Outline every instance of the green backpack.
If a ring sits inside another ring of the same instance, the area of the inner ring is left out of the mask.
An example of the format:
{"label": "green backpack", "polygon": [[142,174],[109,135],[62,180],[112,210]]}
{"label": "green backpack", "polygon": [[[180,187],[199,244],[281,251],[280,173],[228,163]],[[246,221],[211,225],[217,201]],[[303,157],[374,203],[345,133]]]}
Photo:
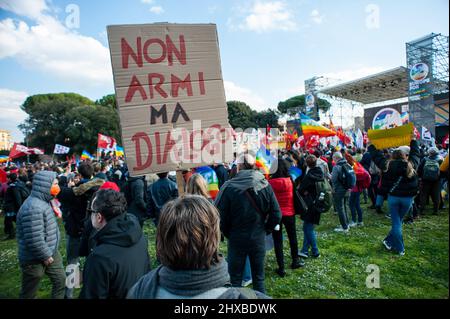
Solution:
{"label": "green backpack", "polygon": [[330,184],[328,181],[324,179],[323,181],[319,181],[315,183],[316,189],[316,197],[313,203],[317,211],[321,213],[325,213],[329,211],[332,205],[333,198],[332,197],[332,189]]}

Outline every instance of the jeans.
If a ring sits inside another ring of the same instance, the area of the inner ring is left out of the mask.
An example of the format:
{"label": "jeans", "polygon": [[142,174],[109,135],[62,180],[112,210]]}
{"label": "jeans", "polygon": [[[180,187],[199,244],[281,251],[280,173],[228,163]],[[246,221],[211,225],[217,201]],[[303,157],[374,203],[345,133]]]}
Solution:
{"label": "jeans", "polygon": [[311,247],[313,256],[314,255],[318,255],[319,254],[319,250],[317,244],[316,233],[315,235],[314,227],[315,227],[313,223],[305,222],[304,221],[303,226],[304,237],[303,246],[301,252],[306,255],[309,255],[309,248]]}
{"label": "jeans", "polygon": [[336,209],[338,213],[340,223],[343,229],[348,229],[348,223],[347,210],[346,208],[348,200],[348,192],[344,193],[334,193],[333,196],[333,201]]}
{"label": "jeans", "polygon": [[[356,223],[357,222],[361,223],[363,220],[363,213],[360,204],[360,192],[351,192],[349,202],[352,218],[352,222]],[[358,220],[356,222],[356,215],[358,216]]]}
{"label": "jeans", "polygon": [[376,198],[376,205],[374,206],[377,206],[382,207],[385,199],[386,198],[382,195],[377,195]]}
{"label": "jeans", "polygon": [[5,234],[7,234],[9,238],[14,238],[15,236],[15,231],[13,222],[17,221],[16,220],[16,213],[14,212],[7,212],[5,213],[4,222],[4,230]]}
{"label": "jeans", "polygon": [[281,222],[279,231],[273,231],[272,234],[274,242],[275,253],[277,261],[278,267],[284,269],[283,242],[282,231],[282,226],[285,226],[289,241],[290,247],[291,256],[293,263],[298,257],[298,244],[296,232],[295,219],[295,215],[291,216],[283,216]]}
{"label": "jeans", "polygon": [[253,285],[253,289],[265,293],[265,285],[264,281],[265,277],[264,265],[265,255],[265,248],[264,241],[259,245],[240,245],[236,242],[235,244],[228,242],[228,271],[230,275],[230,280],[233,287],[241,287],[242,283],[244,270],[247,257],[249,258]]}
{"label": "jeans", "polygon": [[48,276],[51,282],[52,286],[51,299],[64,299],[65,284],[66,278],[61,255],[57,249],[53,256],[54,262],[46,267],[43,263],[31,264],[24,264],[20,265],[22,274],[22,285],[19,298],[22,299],[34,299],[40,282],[45,273]]}
{"label": "jeans", "polygon": [[[74,237],[67,235],[66,236],[66,247],[67,261],[67,265],[80,263],[79,262],[79,255],[81,239],[80,237]],[[73,298],[73,289],[71,288],[66,288],[65,293],[65,297],[71,299],[69,298]],[[68,273],[65,274],[68,275]]]}
{"label": "jeans", "polygon": [[393,249],[395,251],[399,253],[404,252],[404,246],[402,232],[402,221],[404,216],[408,212],[412,205],[413,201],[413,197],[400,197],[389,195],[388,198],[388,204],[391,217],[392,226],[391,230],[385,239],[385,240]]}

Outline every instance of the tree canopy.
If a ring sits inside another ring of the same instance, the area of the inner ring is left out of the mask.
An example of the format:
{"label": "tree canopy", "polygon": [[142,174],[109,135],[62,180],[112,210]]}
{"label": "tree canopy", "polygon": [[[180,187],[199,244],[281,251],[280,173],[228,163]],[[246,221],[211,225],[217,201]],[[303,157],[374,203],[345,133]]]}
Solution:
{"label": "tree canopy", "polygon": [[267,124],[274,128],[278,128],[278,115],[276,111],[271,109],[264,111],[258,112],[250,108],[246,103],[239,101],[227,101],[228,117],[230,125],[234,128],[240,128],[244,129],[249,128],[266,128]]}
{"label": "tree canopy", "polygon": [[[279,112],[283,114],[287,114],[289,110],[289,109],[297,107],[305,106],[305,95],[299,95],[290,98],[284,101],[280,101],[278,104],[277,108]],[[319,109],[319,110],[325,112],[331,107],[331,104],[326,100],[320,98],[319,97],[317,101]]]}
{"label": "tree canopy", "polygon": [[52,153],[55,144],[61,144],[72,148],[72,152],[81,153],[83,149],[93,152],[96,150],[97,138],[97,133],[102,133],[114,137],[121,144],[120,138],[119,119],[115,105],[115,99],[114,95],[108,95],[95,102],[78,94],[72,93],[59,93],[55,94],[42,94],[30,96],[27,98],[21,107],[29,116],[19,127],[28,138],[28,142],[30,146],[37,147],[44,149],[47,154]]}

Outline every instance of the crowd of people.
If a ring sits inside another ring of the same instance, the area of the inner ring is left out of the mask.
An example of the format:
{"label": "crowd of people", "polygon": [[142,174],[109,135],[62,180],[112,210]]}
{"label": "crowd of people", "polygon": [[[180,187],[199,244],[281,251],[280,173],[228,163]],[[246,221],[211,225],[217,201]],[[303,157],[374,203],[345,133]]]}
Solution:
{"label": "crowd of people", "polygon": [[[283,248],[283,227],[288,239],[292,269],[304,267],[308,258],[319,258],[321,254],[315,230],[323,213],[334,211],[340,224],[334,231],[348,235],[353,227],[364,227],[364,211],[361,207],[361,197],[370,202],[373,213],[384,214],[392,220],[391,230],[379,245],[400,256],[405,254],[401,224],[420,218],[431,197],[434,215],[442,209],[448,192],[448,146],[428,147],[413,139],[409,146],[380,150],[369,144],[365,150],[351,146],[340,149],[324,146],[312,149],[280,150],[271,170],[271,174],[265,175],[257,167],[254,154],[250,152],[238,155],[233,163],[216,164],[182,172],[184,185],[177,184],[174,173],[167,172],[138,177],[129,176],[126,162],[120,158],[105,158],[83,161],[77,166],[70,162],[30,163],[20,166],[13,163],[2,164],[1,171],[6,178],[1,185],[2,210],[6,240],[16,239],[22,279],[20,298],[35,298],[40,280],[47,274],[52,284],[52,298],[74,298],[74,286],[66,283],[68,264],[77,269],[83,264],[80,298],[209,298],[244,299],[267,298],[265,283],[265,258],[268,247],[273,243],[277,265],[276,275],[286,276]],[[156,227],[156,241],[150,244],[142,229],[146,221],[150,221],[150,227]],[[58,247],[62,244],[58,223],[60,217],[64,225],[66,260],[61,257]],[[303,241],[299,246],[297,222],[298,215],[302,221]],[[218,244],[227,239],[227,257],[220,253]],[[149,256],[148,244],[156,245],[156,256]],[[388,205],[388,212],[383,211],[384,200]],[[158,266],[151,270],[153,258]],[[245,288],[251,282],[254,289]]]}

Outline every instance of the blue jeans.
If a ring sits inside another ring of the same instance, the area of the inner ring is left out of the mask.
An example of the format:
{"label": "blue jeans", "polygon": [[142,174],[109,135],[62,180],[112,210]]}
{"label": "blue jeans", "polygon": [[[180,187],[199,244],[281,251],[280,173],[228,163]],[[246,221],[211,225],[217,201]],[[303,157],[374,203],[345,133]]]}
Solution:
{"label": "blue jeans", "polygon": [[356,215],[358,215],[358,222],[361,223],[363,218],[363,213],[360,204],[360,192],[351,192],[350,196],[349,203],[350,208],[353,222],[356,223]]}
{"label": "blue jeans", "polygon": [[318,255],[319,254],[319,250],[317,246],[317,242],[316,235],[314,229],[314,223],[304,222],[303,225],[304,239],[303,246],[301,252],[302,253],[306,255],[309,255],[309,248],[311,247],[313,256],[314,255]]}
{"label": "blue jeans", "polygon": [[389,209],[391,216],[392,226],[391,230],[385,239],[388,244],[393,248],[393,250],[399,253],[404,252],[404,245],[402,233],[402,221],[404,216],[408,212],[412,205],[413,201],[413,197],[400,197],[388,195],[388,203]]}
{"label": "blue jeans", "polygon": [[377,195],[376,198],[376,202],[375,206],[377,206],[382,207],[384,202],[384,196],[382,195]]}
{"label": "blue jeans", "polygon": [[348,223],[347,210],[346,208],[348,200],[348,192],[344,193],[334,193],[333,195],[333,199],[334,205],[337,211],[340,223],[343,229],[348,229]]}

